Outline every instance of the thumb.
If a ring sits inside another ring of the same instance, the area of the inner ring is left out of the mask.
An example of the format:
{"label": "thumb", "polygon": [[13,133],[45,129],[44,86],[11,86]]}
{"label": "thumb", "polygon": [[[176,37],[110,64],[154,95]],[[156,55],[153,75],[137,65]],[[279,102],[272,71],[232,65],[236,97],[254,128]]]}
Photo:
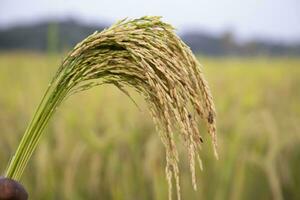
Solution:
{"label": "thumb", "polygon": [[28,194],[25,189],[21,184],[14,180],[8,178],[0,177],[0,200],[28,200]]}

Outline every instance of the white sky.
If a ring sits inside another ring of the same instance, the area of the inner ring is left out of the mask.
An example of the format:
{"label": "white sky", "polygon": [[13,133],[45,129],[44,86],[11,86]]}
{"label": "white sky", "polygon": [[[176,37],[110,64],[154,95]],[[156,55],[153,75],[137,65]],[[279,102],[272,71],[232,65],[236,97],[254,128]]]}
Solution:
{"label": "white sky", "polygon": [[180,32],[190,28],[195,28],[215,33],[220,33],[227,30],[233,30],[238,37],[245,39],[256,37],[289,42],[300,41],[300,0],[121,0],[67,0],[63,1],[55,0],[0,0],[0,27],[23,23],[27,23],[39,21],[45,18],[60,18],[71,17],[92,23],[105,22],[110,22],[126,17],[137,17],[145,15],[158,15],[163,16],[165,21],[173,24]]}

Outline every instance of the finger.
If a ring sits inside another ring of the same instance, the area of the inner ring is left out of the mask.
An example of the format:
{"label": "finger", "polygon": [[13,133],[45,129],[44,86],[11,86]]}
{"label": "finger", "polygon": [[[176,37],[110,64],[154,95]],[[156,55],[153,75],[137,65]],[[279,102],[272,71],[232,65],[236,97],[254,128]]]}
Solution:
{"label": "finger", "polygon": [[18,182],[8,178],[0,177],[0,200],[27,200],[28,198],[28,194],[23,186],[19,183]]}

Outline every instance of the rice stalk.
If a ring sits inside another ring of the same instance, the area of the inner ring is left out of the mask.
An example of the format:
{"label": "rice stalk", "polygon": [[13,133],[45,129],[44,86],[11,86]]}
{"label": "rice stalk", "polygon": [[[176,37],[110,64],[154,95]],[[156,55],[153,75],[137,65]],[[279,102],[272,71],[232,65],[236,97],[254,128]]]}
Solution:
{"label": "rice stalk", "polygon": [[172,199],[172,183],[175,179],[177,191],[177,198],[180,199],[179,173],[178,164],[179,160],[178,153],[174,139],[174,132],[178,133],[183,140],[188,153],[193,186],[196,190],[195,165],[197,159],[202,168],[199,152],[203,140],[198,129],[197,122],[201,120],[204,121],[211,136],[215,155],[217,158],[217,151],[215,109],[210,91],[201,71],[201,66],[191,51],[174,32],[174,28],[170,25],[161,21],[159,17],[147,17],[131,20],[122,20],[101,32],[96,32],[79,43],[65,58],[51,82],[26,131],[6,171],[6,177],[19,180],[42,135],[43,131],[56,109],[68,96],[91,88],[95,86],[106,84],[113,84],[128,95],[126,91],[126,86],[132,87],[144,97],[166,150],[166,175],[169,187],[169,199]]}

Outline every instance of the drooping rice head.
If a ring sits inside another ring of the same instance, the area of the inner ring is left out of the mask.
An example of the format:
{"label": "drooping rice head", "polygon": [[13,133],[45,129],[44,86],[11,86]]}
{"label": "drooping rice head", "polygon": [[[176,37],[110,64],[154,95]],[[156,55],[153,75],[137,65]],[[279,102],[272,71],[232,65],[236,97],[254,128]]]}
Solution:
{"label": "drooping rice head", "polygon": [[53,79],[22,139],[18,148],[7,169],[6,176],[14,179],[19,180],[29,160],[41,137],[44,129],[58,106],[68,96],[101,84],[113,84],[127,94],[125,86],[133,87],[138,92],[144,96],[163,143],[166,149],[166,173],[169,186],[169,199],[172,195],[172,179],[175,179],[177,190],[177,198],[180,199],[179,173],[178,163],[179,159],[173,133],[177,131],[183,140],[188,152],[193,185],[196,190],[195,169],[195,159],[201,164],[199,153],[201,147],[202,139],[196,123],[200,120],[204,121],[212,138],[214,151],[217,157],[216,144],[216,125],[214,104],[207,84],[202,74],[200,65],[191,51],[176,35],[172,26],[161,21],[159,17],[143,17],[135,20],[123,20],[101,32],[96,32],[79,43],[64,60]]}
{"label": "drooping rice head", "polygon": [[120,21],[108,29],[99,33],[95,33],[79,43],[64,61],[57,75],[57,78],[62,75],[61,84],[68,85],[71,93],[85,90],[96,85],[108,83],[113,84],[125,92],[124,86],[128,86],[133,87],[144,96],[161,137],[163,143],[166,149],[166,157],[167,161],[166,172],[171,194],[172,176],[176,181],[178,196],[180,199],[179,174],[178,163],[179,159],[173,136],[173,131],[179,128],[179,132],[185,143],[188,152],[192,177],[193,185],[196,190],[195,171],[195,160],[199,160],[200,164],[199,150],[201,146],[202,140],[196,121],[200,119],[205,121],[209,132],[212,137],[215,154],[217,157],[216,146],[216,125],[214,104],[211,96],[210,91],[201,71],[201,67],[197,60],[189,48],[175,35],[173,27],[161,21],[159,17],[145,17],[129,21],[125,20]]}

